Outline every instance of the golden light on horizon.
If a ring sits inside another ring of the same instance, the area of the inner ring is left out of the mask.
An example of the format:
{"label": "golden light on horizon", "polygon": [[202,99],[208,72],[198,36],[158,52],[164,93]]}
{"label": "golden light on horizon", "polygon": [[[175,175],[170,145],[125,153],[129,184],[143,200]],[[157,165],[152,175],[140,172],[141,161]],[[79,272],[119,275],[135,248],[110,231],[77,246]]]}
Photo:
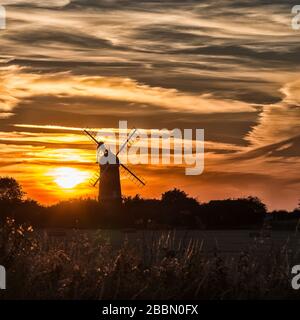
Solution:
{"label": "golden light on horizon", "polygon": [[77,169],[66,167],[60,167],[54,169],[49,172],[49,175],[53,177],[56,184],[63,189],[71,189],[84,182],[86,182],[89,177],[88,173]]}

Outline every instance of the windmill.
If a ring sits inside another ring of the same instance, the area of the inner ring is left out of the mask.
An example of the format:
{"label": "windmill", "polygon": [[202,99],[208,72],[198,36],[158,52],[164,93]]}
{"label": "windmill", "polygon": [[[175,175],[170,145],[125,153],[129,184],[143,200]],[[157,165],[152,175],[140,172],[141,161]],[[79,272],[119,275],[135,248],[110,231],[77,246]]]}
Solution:
{"label": "windmill", "polygon": [[[92,141],[96,143],[97,161],[99,165],[99,171],[96,172],[91,180],[92,187],[96,187],[99,182],[99,190],[98,199],[101,204],[106,207],[111,208],[117,208],[121,205],[122,199],[120,176],[120,169],[129,179],[135,183],[140,187],[145,185],[145,180],[142,178],[137,176],[133,171],[119,161],[118,155],[123,151],[125,147],[134,143],[134,137],[138,129],[134,129],[125,142],[121,146],[116,154],[113,153],[108,149],[103,141],[98,141],[91,132],[85,129],[84,132],[90,137]],[[104,154],[100,157],[98,156],[100,153]]]}

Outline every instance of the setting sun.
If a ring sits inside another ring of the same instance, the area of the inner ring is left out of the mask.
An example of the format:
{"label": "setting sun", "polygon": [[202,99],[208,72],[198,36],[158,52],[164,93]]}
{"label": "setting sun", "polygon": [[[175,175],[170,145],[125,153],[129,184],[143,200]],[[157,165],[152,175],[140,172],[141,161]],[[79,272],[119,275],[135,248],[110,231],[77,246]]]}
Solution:
{"label": "setting sun", "polygon": [[73,168],[64,167],[60,167],[55,169],[50,172],[50,175],[54,177],[54,181],[55,181],[57,185],[64,189],[70,189],[75,187],[79,184],[87,180],[89,176],[90,175],[86,172],[81,171]]}

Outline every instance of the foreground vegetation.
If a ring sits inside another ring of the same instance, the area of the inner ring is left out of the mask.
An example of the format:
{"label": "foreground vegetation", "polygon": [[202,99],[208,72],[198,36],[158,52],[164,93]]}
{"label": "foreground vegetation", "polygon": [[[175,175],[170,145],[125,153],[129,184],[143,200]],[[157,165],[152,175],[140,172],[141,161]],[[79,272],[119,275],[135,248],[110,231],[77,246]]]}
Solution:
{"label": "foreground vegetation", "polygon": [[[299,256],[287,246],[279,248],[274,247],[262,254],[254,247],[235,255],[225,257],[217,249],[209,255],[203,251],[202,243],[197,240],[191,240],[183,245],[175,242],[169,232],[162,232],[159,238],[136,239],[135,243],[124,241],[118,249],[112,246],[109,238],[105,237],[103,232],[94,232],[92,237],[79,229],[84,228],[138,228],[144,230],[174,228],[242,228],[250,225],[261,229],[267,214],[265,205],[258,198],[231,199],[203,204],[190,197],[181,190],[173,189],[163,194],[160,200],[136,197],[125,199],[120,212],[116,214],[105,212],[97,202],[89,199],[68,201],[46,208],[31,200],[25,199],[21,186],[13,178],[0,178],[0,264],[7,269],[7,290],[0,292],[0,298],[7,299],[257,299],[298,298],[299,294],[291,289],[291,267],[299,262]],[[47,232],[42,232],[40,228],[50,229],[54,227],[70,228],[67,235],[51,237]],[[300,211],[296,209],[291,215],[293,219],[297,219],[296,232],[298,232]],[[288,213],[281,212],[276,215],[281,220],[289,217]]]}
{"label": "foreground vegetation", "polygon": [[241,251],[239,255],[225,258],[217,250],[210,255],[203,254],[201,242],[191,240],[186,246],[175,245],[171,233],[162,233],[159,239],[148,241],[139,240],[134,245],[125,241],[120,249],[114,249],[107,238],[100,232],[91,238],[84,233],[74,230],[65,238],[49,238],[46,234],[32,232],[31,227],[18,226],[9,218],[0,231],[0,264],[7,267],[7,290],[1,292],[1,298],[6,299],[272,299],[283,298],[290,299],[299,297],[298,291],[293,291],[290,284],[291,278],[290,272],[295,256],[285,247],[272,249],[262,256],[257,253],[255,248],[245,251]]}

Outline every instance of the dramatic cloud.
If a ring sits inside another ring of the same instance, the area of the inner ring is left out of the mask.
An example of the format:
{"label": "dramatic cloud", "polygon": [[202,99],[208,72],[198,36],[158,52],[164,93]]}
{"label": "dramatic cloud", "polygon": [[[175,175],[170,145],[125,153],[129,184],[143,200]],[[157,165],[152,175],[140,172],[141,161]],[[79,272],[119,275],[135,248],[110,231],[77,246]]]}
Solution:
{"label": "dramatic cloud", "polygon": [[[78,130],[82,127],[112,128],[118,126],[118,120],[129,120],[130,125],[145,128],[204,128],[206,141],[206,166],[204,175],[192,178],[183,176],[183,168],[167,167],[145,167],[137,168],[150,182],[144,194],[148,196],[159,196],[159,192],[174,186],[182,187],[202,200],[252,194],[259,196],[272,207],[295,207],[298,200],[299,181],[294,179],[299,171],[300,94],[299,33],[291,29],[291,5],[283,0],[208,1],[78,0],[12,0],[0,2],[7,10],[7,29],[0,31],[0,117],[1,145],[0,164],[5,174],[16,176],[24,185],[29,195],[45,202],[52,202],[69,196],[93,194],[87,186],[82,185],[72,193],[57,191],[49,175],[57,166],[77,168],[91,174],[94,169],[94,149]],[[124,192],[131,195],[138,190],[124,183]],[[155,178],[162,173],[167,177],[164,181]],[[21,171],[19,163],[24,164]]]}
{"label": "dramatic cloud", "polygon": [[2,111],[12,111],[13,107],[22,99],[29,99],[34,96],[45,95],[54,96],[73,97],[75,101],[77,97],[90,97],[107,100],[111,100],[153,105],[168,109],[172,111],[181,111],[201,113],[228,112],[253,112],[257,110],[245,103],[234,101],[218,100],[211,95],[192,95],[183,93],[173,89],[167,89],[140,84],[133,80],[124,78],[108,77],[100,77],[74,76],[68,73],[61,73],[41,75],[20,72],[14,68],[9,68],[2,71],[3,76],[0,75],[2,90],[3,94],[1,104]]}

